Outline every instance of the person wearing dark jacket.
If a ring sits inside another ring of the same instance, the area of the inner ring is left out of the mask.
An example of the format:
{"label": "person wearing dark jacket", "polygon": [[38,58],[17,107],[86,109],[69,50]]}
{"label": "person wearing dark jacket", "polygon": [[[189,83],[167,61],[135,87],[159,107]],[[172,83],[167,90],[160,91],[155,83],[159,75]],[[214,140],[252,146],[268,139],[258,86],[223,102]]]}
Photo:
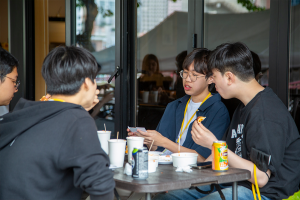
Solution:
{"label": "person wearing dark jacket", "polygon": [[153,143],[151,150],[155,150],[164,152],[164,154],[178,153],[178,147],[180,144],[180,152],[186,152],[197,153],[198,157],[197,158],[198,162],[202,162],[211,154],[211,150],[205,147],[200,146],[193,141],[191,135],[191,125],[199,116],[206,117],[203,122],[204,126],[210,130],[212,130],[217,138],[221,139],[225,132],[230,122],[229,114],[225,106],[221,101],[221,98],[219,94],[214,94],[210,93],[212,80],[211,74],[208,71],[207,61],[209,56],[210,50],[203,48],[195,49],[187,55],[183,63],[183,70],[180,71],[180,75],[183,80],[183,85],[186,95],[181,98],[169,103],[156,129],[157,130],[147,130],[147,132],[143,132],[139,130],[135,133],[129,132],[129,136],[136,135],[145,138],[144,143],[149,146]]}
{"label": "person wearing dark jacket", "polygon": [[[221,140],[228,127],[229,123],[229,118],[227,109],[221,101],[221,96],[217,93],[212,95],[212,97],[208,98],[203,105],[199,107],[198,111],[196,113],[196,118],[200,116],[204,116],[206,117],[203,122],[204,126],[215,133],[215,136]],[[176,141],[177,135],[173,134],[179,132],[181,127],[182,117],[184,114],[185,107],[189,99],[189,95],[185,95],[185,96],[170,103],[168,105],[156,129],[157,132],[162,133],[162,135],[172,141]],[[185,141],[182,145],[184,147],[195,150],[197,153],[206,158],[211,154],[211,150],[207,148],[201,146],[195,143],[192,138],[190,133],[193,126],[189,126]],[[162,151],[165,149],[160,146],[155,151]]]}
{"label": "person wearing dark jacket", "polygon": [[97,61],[86,49],[75,47],[57,47],[47,55],[43,63],[42,74],[47,86],[47,92],[51,95],[51,100],[36,102],[20,99],[13,112],[0,117],[0,199],[28,199],[32,200],[37,199],[49,200],[56,199],[80,199],[83,191],[89,193],[92,200],[99,199],[113,199],[113,190],[115,186],[112,173],[109,169],[109,159],[106,153],[101,148],[97,135],[97,128],[89,113],[84,109],[92,106],[96,93],[96,85],[95,78],[98,72]]}
{"label": "person wearing dark jacket", "polygon": [[[238,182],[237,189],[237,199],[244,200],[254,199],[254,196],[259,196],[252,189],[252,184],[258,186],[260,193],[261,199],[266,200],[279,200],[286,199],[299,190],[300,172],[299,168],[300,162],[300,136],[294,121],[287,108],[269,86],[265,88],[259,84],[255,78],[253,67],[253,59],[249,48],[244,44],[240,42],[235,43],[225,43],[217,47],[210,56],[208,63],[209,69],[213,74],[213,81],[217,90],[222,97],[226,99],[235,97],[241,101],[234,114],[228,129],[222,140],[224,140],[228,146],[228,164],[229,168],[238,168],[248,170],[252,176],[247,180]],[[165,199],[170,200],[180,199],[191,200],[199,199],[203,200],[220,199],[220,194],[216,189],[210,194],[201,193],[196,190],[174,190],[165,195],[156,196],[155,200],[161,200]],[[211,149],[213,142],[217,140],[214,134],[201,123],[193,122],[191,134],[194,142],[200,145]],[[225,199],[232,199],[232,184],[221,185],[221,190]],[[198,186],[199,190],[208,191],[208,186]],[[212,155],[207,160],[212,160]]]}

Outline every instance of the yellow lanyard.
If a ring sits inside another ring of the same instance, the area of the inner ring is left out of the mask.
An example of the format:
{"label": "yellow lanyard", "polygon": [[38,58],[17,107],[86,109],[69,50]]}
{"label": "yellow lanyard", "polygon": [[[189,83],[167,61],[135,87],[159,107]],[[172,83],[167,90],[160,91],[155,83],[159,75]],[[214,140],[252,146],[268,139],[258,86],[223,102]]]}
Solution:
{"label": "yellow lanyard", "polygon": [[50,99],[54,101],[65,102],[64,100],[58,99]]}
{"label": "yellow lanyard", "polygon": [[[183,134],[183,133],[187,128],[193,118],[198,110],[196,110],[196,111],[189,120],[185,127],[183,131],[182,130],[182,129],[184,125],[185,117],[188,105],[190,101],[191,97],[190,97],[187,103],[185,108],[183,120],[182,122],[180,135],[177,141],[178,144],[180,140]],[[209,91],[209,93],[202,102],[199,107],[210,97],[211,93]]]}

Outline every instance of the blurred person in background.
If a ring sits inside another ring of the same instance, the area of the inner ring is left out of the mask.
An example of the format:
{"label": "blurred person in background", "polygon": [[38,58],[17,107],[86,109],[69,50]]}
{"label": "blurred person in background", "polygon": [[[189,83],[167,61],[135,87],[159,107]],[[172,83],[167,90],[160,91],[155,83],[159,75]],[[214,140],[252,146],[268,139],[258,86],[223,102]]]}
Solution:
{"label": "blurred person in background", "polygon": [[147,54],[144,58],[142,64],[142,74],[139,80],[141,87],[140,85],[140,90],[154,90],[152,91],[158,90],[158,89],[163,87],[163,76],[160,72],[159,63],[158,58],[153,54]]}

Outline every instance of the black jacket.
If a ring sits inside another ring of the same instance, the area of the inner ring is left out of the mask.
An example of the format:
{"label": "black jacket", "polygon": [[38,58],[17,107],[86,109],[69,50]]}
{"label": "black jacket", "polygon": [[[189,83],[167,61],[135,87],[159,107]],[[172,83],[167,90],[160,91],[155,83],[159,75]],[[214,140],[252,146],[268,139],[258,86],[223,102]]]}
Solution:
{"label": "black jacket", "polygon": [[97,129],[93,120],[89,115],[81,106],[69,103],[49,101],[47,102],[34,102],[21,99],[16,106],[13,112],[0,117],[0,199],[45,199],[80,199],[83,190],[92,195],[103,197],[111,196],[115,184],[112,173],[109,169],[109,161],[108,157],[101,147],[97,135]]}

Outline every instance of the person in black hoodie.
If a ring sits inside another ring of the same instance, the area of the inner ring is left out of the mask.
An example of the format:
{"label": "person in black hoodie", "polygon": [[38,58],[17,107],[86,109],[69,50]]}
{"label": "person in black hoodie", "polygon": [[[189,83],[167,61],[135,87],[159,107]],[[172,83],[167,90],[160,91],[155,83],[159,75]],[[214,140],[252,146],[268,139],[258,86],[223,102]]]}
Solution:
{"label": "person in black hoodie", "polygon": [[112,173],[109,169],[109,159],[106,153],[101,148],[97,135],[97,129],[94,121],[85,109],[92,106],[96,93],[96,86],[95,78],[98,72],[97,62],[90,52],[82,48],[76,47],[57,47],[48,54],[43,63],[42,74],[47,86],[47,93],[52,95],[51,100],[36,102],[20,99],[12,113],[0,117],[0,199],[39,199],[48,200],[57,199],[79,199],[84,191],[90,194],[91,199],[113,199],[113,190],[115,186]]}

